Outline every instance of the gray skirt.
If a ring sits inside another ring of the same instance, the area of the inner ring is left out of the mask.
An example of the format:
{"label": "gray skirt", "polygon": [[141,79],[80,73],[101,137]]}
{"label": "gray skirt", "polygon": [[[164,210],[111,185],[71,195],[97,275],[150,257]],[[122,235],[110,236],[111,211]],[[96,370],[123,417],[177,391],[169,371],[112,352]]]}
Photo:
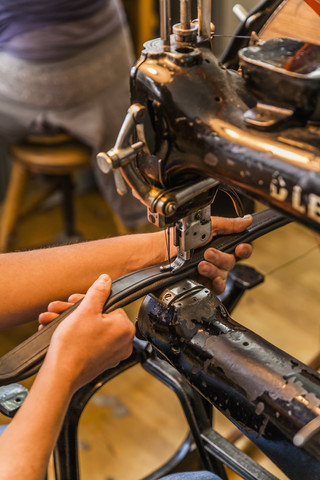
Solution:
{"label": "gray skirt", "polygon": [[112,174],[105,175],[98,170],[95,160],[96,152],[110,149],[114,144],[129,105],[129,79],[130,69],[134,61],[128,27],[124,27],[119,33],[69,59],[58,62],[43,63],[26,61],[2,52],[0,56],[0,139],[4,144],[16,142],[31,134],[45,133],[49,129],[60,128],[93,147],[93,169],[97,183],[105,199],[114,212],[127,228],[132,228],[146,223],[146,208],[129,193],[120,197],[116,192]]}
{"label": "gray skirt", "polygon": [[125,27],[121,32],[74,57],[58,62],[43,63],[26,61],[4,53],[0,53],[0,134],[2,139],[10,141],[23,137],[27,134],[42,131],[46,126],[61,127],[90,144],[95,150],[112,144],[129,105],[129,74],[133,61],[131,45],[128,31]]}

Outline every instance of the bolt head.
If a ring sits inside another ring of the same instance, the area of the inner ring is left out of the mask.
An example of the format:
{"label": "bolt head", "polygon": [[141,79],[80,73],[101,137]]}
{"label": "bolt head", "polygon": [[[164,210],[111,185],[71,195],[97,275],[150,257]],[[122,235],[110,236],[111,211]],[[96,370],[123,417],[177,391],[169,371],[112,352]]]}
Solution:
{"label": "bolt head", "polygon": [[165,213],[168,215],[170,215],[176,212],[177,208],[177,206],[174,202],[170,202],[166,205],[165,209]]}
{"label": "bolt head", "polygon": [[106,174],[110,172],[112,169],[112,167],[110,159],[106,153],[104,152],[99,152],[101,153],[97,154],[96,158],[98,166],[101,171]]}

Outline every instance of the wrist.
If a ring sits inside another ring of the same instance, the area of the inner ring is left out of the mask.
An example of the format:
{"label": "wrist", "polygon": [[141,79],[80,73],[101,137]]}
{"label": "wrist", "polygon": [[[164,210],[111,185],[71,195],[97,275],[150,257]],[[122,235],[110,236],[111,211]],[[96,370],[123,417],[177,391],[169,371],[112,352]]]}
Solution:
{"label": "wrist", "polygon": [[69,367],[65,364],[63,364],[63,360],[59,360],[56,355],[51,355],[50,348],[39,371],[37,378],[42,379],[46,379],[48,383],[52,389],[57,390],[58,388],[60,394],[63,396],[68,403],[77,389],[75,383],[75,372]]}

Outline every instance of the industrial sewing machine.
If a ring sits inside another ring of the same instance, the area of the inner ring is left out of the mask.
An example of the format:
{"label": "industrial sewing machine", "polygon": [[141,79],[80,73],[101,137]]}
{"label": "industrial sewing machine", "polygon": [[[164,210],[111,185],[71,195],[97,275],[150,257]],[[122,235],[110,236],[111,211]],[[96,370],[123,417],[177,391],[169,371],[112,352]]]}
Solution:
{"label": "industrial sewing machine", "polygon": [[226,69],[215,57],[210,45],[214,28],[211,23],[210,2],[198,2],[199,20],[192,21],[190,15],[190,2],[181,2],[181,22],[173,26],[172,36],[169,23],[168,2],[161,2],[161,38],[147,42],[141,57],[131,72],[131,87],[132,103],[114,148],[97,156],[102,171],[113,170],[119,194],[124,194],[127,182],[137,197],[147,206],[149,220],[160,227],[175,226],[179,256],[186,260],[194,247],[206,242],[210,233],[210,204],[216,191],[224,185],[229,185],[279,209],[317,231],[320,229],[319,165],[319,98],[320,75],[319,70],[320,46],[293,39],[275,39],[261,44],[253,34],[251,45],[239,52],[241,73]]}
{"label": "industrial sewing machine", "polygon": [[[191,20],[190,0],[180,1],[180,22],[171,28],[169,1],[162,0],[161,5],[161,38],[146,43],[141,56],[131,73],[131,105],[114,148],[98,156],[99,167],[106,172],[113,170],[119,193],[125,193],[127,183],[139,199],[148,207],[148,220],[160,227],[174,227],[178,255],[175,261],[161,268],[173,271],[185,268],[192,260],[195,250],[206,243],[210,235],[210,205],[218,189],[230,186],[227,190],[237,204],[236,191],[243,192],[266,203],[319,232],[320,228],[320,46],[290,38],[273,39],[262,43],[254,33],[247,45],[238,52],[240,71],[228,70],[215,56],[211,44],[215,29],[211,22],[211,1],[198,0],[198,20]],[[301,478],[308,469],[308,478],[320,478],[320,435],[310,435],[309,441],[299,440],[298,427],[307,410],[320,413],[319,386],[308,388],[311,373],[296,365],[295,361],[276,352],[233,323],[225,309],[208,290],[189,280],[185,280],[147,297],[142,306],[138,322],[139,331],[212,403],[230,418],[293,479]],[[319,418],[308,419],[313,424],[316,432]],[[302,442],[308,459],[300,455]]]}
{"label": "industrial sewing machine", "polygon": [[[246,289],[263,281],[257,271],[243,267],[237,268],[230,276],[226,294],[218,299],[205,287],[191,279],[209,238],[211,205],[218,190],[222,189],[232,197],[236,208],[240,213],[239,193],[248,195],[274,208],[255,215],[254,225],[242,234],[219,237],[213,245],[225,251],[232,251],[237,243],[251,240],[294,219],[314,230],[320,232],[320,46],[293,38],[273,39],[262,43],[254,32],[235,56],[232,45],[225,63],[219,62],[212,49],[214,27],[211,22],[211,1],[197,0],[198,20],[191,20],[189,0],[180,1],[180,22],[171,28],[169,0],[160,0],[161,38],[147,42],[141,56],[131,71],[131,105],[113,150],[97,155],[100,168],[106,172],[113,171],[119,193],[124,193],[129,186],[147,208],[149,221],[160,227],[173,228],[178,254],[175,260],[127,276],[114,283],[111,297],[104,308],[108,311],[146,295],[140,310],[137,327],[141,340],[137,339],[133,356],[111,372],[107,372],[75,395],[56,449],[56,474],[58,479],[79,478],[77,464],[76,425],[83,408],[98,386],[138,362],[177,393],[189,422],[191,432],[203,467],[216,472],[225,480],[224,463],[246,479],[271,480],[275,478],[211,429],[210,404],[219,409],[293,480],[320,478],[320,378],[318,373],[233,321],[229,314]],[[66,316],[67,312],[19,349],[19,359],[15,351],[0,360],[0,377],[2,384],[18,380],[34,373],[39,367],[55,327]],[[257,25],[265,9],[275,12],[282,2],[261,2],[242,24]],[[156,478],[176,468],[181,456],[180,452],[175,459],[148,478]],[[149,347],[150,343],[160,355],[160,360]]]}

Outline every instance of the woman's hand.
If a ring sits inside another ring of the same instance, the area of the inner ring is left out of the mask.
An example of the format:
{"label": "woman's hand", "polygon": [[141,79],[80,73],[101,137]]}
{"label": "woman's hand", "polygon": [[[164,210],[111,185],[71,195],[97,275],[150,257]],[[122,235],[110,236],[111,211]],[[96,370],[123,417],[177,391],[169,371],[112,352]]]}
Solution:
{"label": "woman's hand", "polygon": [[[110,294],[111,288],[111,278],[103,273],[92,285],[77,308],[59,324],[52,337],[48,352],[45,360],[46,368],[50,368],[65,379],[70,385],[71,390],[75,391],[90,381],[105,370],[115,367],[121,361],[127,358],[132,353],[132,343],[135,332],[135,327],[121,308],[107,314],[102,313],[104,304]],[[58,311],[65,307],[61,304]]]}
{"label": "woman's hand", "polygon": [[[205,252],[204,257],[204,261],[200,262],[198,266],[198,273],[205,278],[210,280],[210,288],[218,295],[224,292],[228,273],[235,265],[236,261],[236,258],[243,259],[249,258],[252,252],[252,246],[249,244],[239,244],[235,249],[234,254],[225,253],[213,248],[208,248]],[[232,218],[216,217],[212,217],[212,237],[222,234],[228,234],[241,232],[251,225],[253,219],[251,215],[247,215],[244,217]]]}
{"label": "woman's hand", "polygon": [[[239,244],[235,249],[234,254],[225,253],[213,248],[208,248],[205,252],[204,257],[204,261],[200,262],[198,266],[198,272],[201,276],[210,281],[210,285],[208,285],[216,295],[222,294],[225,289],[226,281],[228,273],[234,266],[236,262],[236,258],[243,259],[249,258],[252,252],[252,246],[248,244]],[[226,234],[237,233],[242,231],[249,227],[252,222],[252,215],[246,215],[248,216],[235,218],[212,217],[212,233],[211,238],[221,234]],[[54,301],[49,304],[47,312],[41,313],[38,318],[39,320],[39,330],[53,320],[66,310],[84,297],[84,295],[78,293],[70,296],[66,302],[62,301]],[[204,278],[200,278],[200,282],[205,282]]]}
{"label": "woman's hand", "polygon": [[49,304],[47,308],[49,309],[46,312],[40,313],[38,317],[39,325],[38,331],[40,330],[46,325],[52,321],[59,316],[59,315],[79,301],[83,299],[85,295],[76,293],[70,296],[67,301],[54,301]]}

